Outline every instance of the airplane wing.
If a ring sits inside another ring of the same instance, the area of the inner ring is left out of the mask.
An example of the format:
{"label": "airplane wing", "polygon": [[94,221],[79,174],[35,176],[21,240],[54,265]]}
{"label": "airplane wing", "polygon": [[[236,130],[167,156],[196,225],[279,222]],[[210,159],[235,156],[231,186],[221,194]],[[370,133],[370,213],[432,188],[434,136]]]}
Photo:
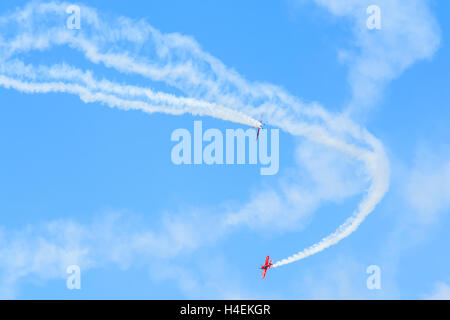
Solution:
{"label": "airplane wing", "polygon": [[256,139],[257,141],[258,139],[260,131],[260,128],[258,128]]}
{"label": "airplane wing", "polygon": [[266,267],[267,266],[269,261],[269,256],[267,256],[265,262]]}
{"label": "airplane wing", "polygon": [[263,271],[262,278],[264,278],[266,274],[267,270],[268,269],[264,269]]}

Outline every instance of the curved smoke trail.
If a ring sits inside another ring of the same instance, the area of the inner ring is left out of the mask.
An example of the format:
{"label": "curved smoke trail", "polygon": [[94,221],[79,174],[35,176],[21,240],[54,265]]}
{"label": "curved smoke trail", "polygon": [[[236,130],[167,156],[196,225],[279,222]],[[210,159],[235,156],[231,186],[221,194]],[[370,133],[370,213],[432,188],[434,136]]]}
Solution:
{"label": "curved smoke trail", "polygon": [[[149,113],[158,112],[176,115],[187,113],[208,116],[256,127],[260,123],[254,118],[264,113],[269,123],[293,135],[302,136],[310,140],[340,151],[364,163],[371,183],[366,195],[353,215],[333,233],[314,245],[288,258],[275,263],[275,267],[307,257],[337,243],[357,229],[366,216],[372,211],[388,189],[389,181],[389,165],[381,143],[368,132],[343,116],[330,113],[317,104],[306,104],[275,85],[249,82],[215,58],[202,50],[192,38],[177,33],[163,34],[144,21],[135,21],[125,18],[104,18],[94,9],[81,5],[82,28],[78,30],[69,30],[66,25],[68,3],[54,2],[44,3],[32,2],[23,8],[0,18],[0,85],[28,93],[62,92],[77,95],[85,102],[97,102],[123,109],[137,109]],[[108,72],[116,72],[132,77],[133,81],[144,85],[127,85],[95,77],[92,71],[81,69],[65,63],[46,65],[27,64],[23,61],[29,52],[43,53],[53,48],[72,49],[84,56],[86,64],[100,65]],[[154,83],[162,84],[171,93],[149,89]]]}

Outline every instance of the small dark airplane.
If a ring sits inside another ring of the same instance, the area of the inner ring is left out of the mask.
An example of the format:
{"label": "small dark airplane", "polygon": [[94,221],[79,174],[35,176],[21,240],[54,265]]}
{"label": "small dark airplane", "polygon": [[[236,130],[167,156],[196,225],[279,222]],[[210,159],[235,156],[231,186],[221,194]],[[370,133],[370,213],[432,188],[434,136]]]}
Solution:
{"label": "small dark airplane", "polygon": [[257,134],[256,139],[257,141],[260,133],[260,131],[263,127],[262,119],[263,117],[262,114],[259,122],[259,125],[257,127]]}
{"label": "small dark airplane", "polygon": [[261,265],[261,269],[263,269],[262,279],[263,278],[264,278],[268,269],[270,269],[273,264],[271,259],[269,263],[269,256],[267,256],[265,262],[265,263],[262,267]]}

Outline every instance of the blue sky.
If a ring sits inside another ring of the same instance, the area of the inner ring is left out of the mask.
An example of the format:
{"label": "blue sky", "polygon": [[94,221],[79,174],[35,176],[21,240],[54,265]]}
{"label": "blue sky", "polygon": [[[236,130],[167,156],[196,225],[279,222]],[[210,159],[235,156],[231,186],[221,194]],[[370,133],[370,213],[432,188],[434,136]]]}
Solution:
{"label": "blue sky", "polygon": [[[73,32],[63,45],[39,43],[39,36],[60,39],[52,30],[66,31],[64,9],[69,3],[50,2],[59,14],[38,12],[44,2],[4,1],[0,4],[1,75],[28,83],[48,81],[52,76],[36,69],[36,77],[20,74],[17,59],[30,66],[67,65],[120,85],[128,85],[219,104],[257,119],[262,110],[269,129],[280,128],[280,171],[274,176],[260,176],[259,165],[173,165],[171,133],[178,128],[193,130],[193,120],[203,120],[203,128],[249,128],[244,124],[209,116],[176,115],[109,108],[105,103],[84,101],[77,95],[63,92],[31,93],[0,83],[0,180],[0,298],[118,299],[212,299],[235,298],[306,299],[450,298],[450,261],[447,248],[450,205],[450,107],[450,48],[447,42],[450,24],[446,17],[450,4],[444,1],[416,0],[405,6],[402,1],[361,1],[295,0],[266,3],[255,1],[154,1],[146,3],[131,0],[125,3],[94,1],[81,5],[81,29]],[[375,201],[375,208],[355,231],[332,246],[307,258],[272,269],[262,281],[259,268],[268,253],[276,262],[303,250],[335,231],[366,199]],[[83,37],[105,54],[126,53],[136,62],[148,60],[169,68],[170,74],[151,77],[128,70],[120,59],[118,66],[90,57],[73,42]],[[346,153],[312,134],[293,134],[298,123],[315,124],[332,138],[358,151]],[[382,30],[367,30],[365,8],[372,3],[381,6]],[[75,264],[81,267],[81,290],[66,289],[66,266]],[[381,271],[381,291],[366,288],[367,266],[378,265]],[[144,32],[150,25],[161,33],[161,43]],[[64,72],[53,78],[63,82],[81,83]],[[29,49],[23,35],[32,35],[40,49]],[[177,66],[194,68],[177,78],[174,70]],[[154,52],[159,45],[168,51],[167,56]],[[110,30],[121,30],[125,33],[111,37]],[[16,52],[7,55],[15,38]],[[326,121],[317,110],[321,110],[333,120]],[[101,21],[100,27],[93,27],[94,16]],[[24,18],[17,22],[17,12],[22,12]],[[241,82],[230,79],[237,73]],[[311,109],[312,116],[301,115]]]}

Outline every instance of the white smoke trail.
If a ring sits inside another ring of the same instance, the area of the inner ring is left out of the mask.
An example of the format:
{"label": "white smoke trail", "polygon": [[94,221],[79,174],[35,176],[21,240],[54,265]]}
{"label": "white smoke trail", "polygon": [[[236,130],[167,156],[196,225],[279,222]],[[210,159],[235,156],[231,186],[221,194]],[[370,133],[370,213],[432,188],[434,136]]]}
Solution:
{"label": "white smoke trail", "polygon": [[[6,88],[13,88],[19,91],[27,93],[42,93],[57,92],[74,94],[79,96],[82,101],[86,102],[98,102],[106,104],[112,107],[117,107],[124,110],[134,109],[143,111],[147,113],[153,113],[157,112],[175,115],[187,113],[202,116],[209,116],[224,120],[251,126],[256,127],[260,124],[258,121],[240,112],[207,102],[186,98],[178,98],[159,93],[155,96],[151,90],[131,86],[125,87],[106,81],[99,83],[95,82],[92,86],[103,89],[97,92],[93,91],[90,86],[84,86],[79,84],[59,82],[31,82],[15,79],[0,75],[0,85]],[[149,103],[144,100],[131,100],[128,98],[121,98],[119,94],[127,92],[127,96],[144,95],[151,101]]]}
{"label": "white smoke trail", "polygon": [[[65,27],[67,3],[54,2],[46,3],[32,2],[22,9],[0,19],[0,86],[30,93],[64,92],[77,95],[85,102],[98,102],[123,109],[137,109],[148,113],[159,112],[175,115],[187,113],[210,116],[255,127],[260,123],[254,118],[264,113],[268,123],[294,135],[301,136],[313,141],[338,150],[364,163],[371,184],[366,195],[353,215],[332,234],[314,245],[293,256],[278,262],[274,266],[280,266],[309,256],[335,244],[352,233],[375,207],[388,189],[389,179],[389,165],[381,143],[364,129],[359,127],[347,118],[329,113],[317,104],[305,104],[278,87],[270,84],[251,83],[210,55],[202,51],[198,44],[190,38],[179,34],[163,34],[144,22],[124,18],[112,19],[102,19],[96,10],[83,6],[81,8],[83,22],[81,30],[70,30]],[[55,47],[70,48],[79,52],[91,63],[104,66],[108,72],[112,70],[130,76],[138,77],[134,81],[151,80],[151,84],[159,81],[176,93],[171,94],[152,90],[147,87],[119,84],[105,79],[97,80],[90,71],[85,71],[66,64],[55,64],[51,66],[26,64],[19,57],[32,51],[43,52]]]}
{"label": "white smoke trail", "polygon": [[357,229],[369,213],[373,211],[376,205],[382,198],[388,189],[389,173],[389,166],[385,156],[379,157],[374,153],[367,158],[365,162],[370,169],[373,175],[372,183],[365,199],[360,203],[357,211],[350,217],[334,232],[315,244],[289,257],[274,263],[273,267],[277,267],[300,260],[317,253],[337,243],[348,236]]}

